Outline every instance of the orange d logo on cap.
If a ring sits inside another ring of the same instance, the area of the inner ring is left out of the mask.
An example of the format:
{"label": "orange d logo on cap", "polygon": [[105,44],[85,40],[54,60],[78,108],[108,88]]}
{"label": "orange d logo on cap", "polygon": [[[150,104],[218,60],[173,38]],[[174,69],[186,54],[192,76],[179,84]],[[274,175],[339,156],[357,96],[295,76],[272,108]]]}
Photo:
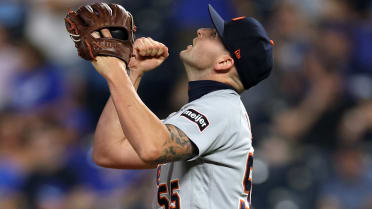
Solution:
{"label": "orange d logo on cap", "polygon": [[237,17],[232,19],[232,21],[235,21],[240,20],[246,18],[246,16],[240,16],[242,17]]}
{"label": "orange d logo on cap", "polygon": [[237,59],[240,59],[241,58],[240,49],[239,49],[235,51],[234,52],[234,53]]}

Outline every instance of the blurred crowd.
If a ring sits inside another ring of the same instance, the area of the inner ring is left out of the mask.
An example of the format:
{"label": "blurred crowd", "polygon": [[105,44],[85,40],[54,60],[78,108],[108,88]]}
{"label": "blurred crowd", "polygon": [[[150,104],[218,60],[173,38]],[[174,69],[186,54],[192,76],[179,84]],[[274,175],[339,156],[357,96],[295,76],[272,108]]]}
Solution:
{"label": "blurred crowd", "polygon": [[[372,209],[372,4],[370,0],[138,0],[104,1],[120,3],[133,13],[137,29],[137,37],[148,36],[169,46],[170,56],[166,62],[156,70],[145,75],[139,89],[139,94],[148,107],[162,119],[187,102],[187,84],[182,64],[178,57],[178,52],[191,43],[198,27],[211,27],[206,5],[211,2],[225,19],[243,15],[256,17],[264,24],[275,43],[275,67],[270,78],[241,95],[250,116],[255,150],[253,200],[253,209]],[[109,95],[105,81],[95,72],[90,63],[79,58],[71,40],[66,33],[63,19],[68,8],[75,9],[81,5],[94,2],[81,0],[0,0],[0,209],[150,209],[154,188],[154,172],[150,170],[117,170],[100,168],[92,162],[91,153],[93,132],[101,111]]]}

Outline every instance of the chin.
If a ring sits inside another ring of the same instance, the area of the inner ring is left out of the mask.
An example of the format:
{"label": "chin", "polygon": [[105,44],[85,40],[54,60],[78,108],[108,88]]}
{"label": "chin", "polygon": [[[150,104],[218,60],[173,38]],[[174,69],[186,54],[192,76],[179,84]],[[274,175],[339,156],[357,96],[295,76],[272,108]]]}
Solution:
{"label": "chin", "polygon": [[181,58],[187,55],[188,54],[190,54],[192,49],[191,45],[190,45],[188,46],[187,47],[187,48],[181,51],[180,54]]}
{"label": "chin", "polygon": [[187,58],[187,51],[186,50],[182,50],[179,54],[180,58],[183,62],[185,62]]}

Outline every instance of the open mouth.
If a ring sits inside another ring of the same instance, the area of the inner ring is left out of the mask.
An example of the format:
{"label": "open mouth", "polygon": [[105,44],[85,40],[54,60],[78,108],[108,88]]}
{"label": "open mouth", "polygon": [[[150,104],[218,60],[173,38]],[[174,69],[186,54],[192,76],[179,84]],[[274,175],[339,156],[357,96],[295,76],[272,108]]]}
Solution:
{"label": "open mouth", "polygon": [[190,49],[194,47],[197,41],[197,38],[194,38],[191,44],[187,46],[187,49]]}

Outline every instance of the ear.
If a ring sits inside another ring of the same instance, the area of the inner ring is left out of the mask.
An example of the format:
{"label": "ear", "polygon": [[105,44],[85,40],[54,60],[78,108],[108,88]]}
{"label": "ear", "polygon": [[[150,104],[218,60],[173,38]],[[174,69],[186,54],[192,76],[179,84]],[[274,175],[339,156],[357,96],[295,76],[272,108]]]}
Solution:
{"label": "ear", "polygon": [[220,73],[227,72],[234,66],[234,59],[229,55],[223,55],[219,57],[218,57],[216,61],[215,67],[214,67],[217,72],[222,72]]}

